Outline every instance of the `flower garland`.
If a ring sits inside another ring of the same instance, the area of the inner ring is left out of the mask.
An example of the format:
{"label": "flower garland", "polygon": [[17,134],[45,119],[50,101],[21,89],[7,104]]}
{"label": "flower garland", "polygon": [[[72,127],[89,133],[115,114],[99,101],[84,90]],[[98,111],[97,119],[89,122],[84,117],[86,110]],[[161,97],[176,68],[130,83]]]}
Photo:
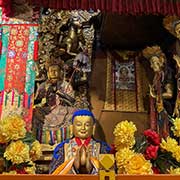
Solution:
{"label": "flower garland", "polygon": [[26,131],[25,127],[25,123],[21,116],[15,115],[11,115],[6,118],[1,120],[0,123],[0,158],[1,162],[0,165],[0,169],[1,173],[6,174],[35,174],[35,169],[36,171],[35,164],[32,162],[40,158],[41,154],[42,155],[40,143],[33,137],[32,133]]}
{"label": "flower garland", "polygon": [[[116,152],[115,155],[117,168],[119,174],[176,174],[180,174],[180,147],[177,142],[175,138],[169,137],[165,139],[161,139],[159,135],[154,131],[150,129],[145,130],[142,137],[135,139],[134,134],[136,130],[136,126],[131,122],[126,120],[119,123],[115,126],[114,133],[114,144]],[[171,129],[176,137],[180,137],[180,118],[177,118],[172,121],[173,125]]]}

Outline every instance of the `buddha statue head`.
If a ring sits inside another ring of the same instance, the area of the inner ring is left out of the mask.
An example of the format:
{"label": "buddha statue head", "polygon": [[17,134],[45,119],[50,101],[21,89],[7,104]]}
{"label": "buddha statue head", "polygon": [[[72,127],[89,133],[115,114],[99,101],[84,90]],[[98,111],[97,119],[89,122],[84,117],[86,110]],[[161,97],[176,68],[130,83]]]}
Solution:
{"label": "buddha statue head", "polygon": [[162,51],[159,46],[151,46],[153,47],[148,47],[143,50],[143,56],[147,59],[149,60],[151,68],[152,68],[154,72],[159,72],[163,69],[165,61],[166,60],[165,55]]}
{"label": "buddha statue head", "polygon": [[80,110],[76,111],[73,115],[72,119],[72,123],[73,133],[74,137],[77,137],[83,140],[87,138],[92,136],[95,129],[95,119],[93,113],[87,110]]}
{"label": "buddha statue head", "polygon": [[63,72],[62,68],[63,64],[61,61],[62,60],[58,60],[54,59],[56,60],[47,60],[46,62],[47,76],[49,81],[53,84],[57,83],[58,81],[62,81],[63,79]]}

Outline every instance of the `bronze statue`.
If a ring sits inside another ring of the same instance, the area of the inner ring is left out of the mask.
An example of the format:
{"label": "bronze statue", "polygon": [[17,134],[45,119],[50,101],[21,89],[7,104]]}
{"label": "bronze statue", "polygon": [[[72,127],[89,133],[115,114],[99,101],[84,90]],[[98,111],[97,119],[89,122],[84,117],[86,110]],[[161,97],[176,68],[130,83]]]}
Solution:
{"label": "bronze statue", "polygon": [[173,86],[172,82],[168,81],[165,77],[166,58],[164,54],[159,46],[151,46],[153,47],[148,47],[143,50],[143,55],[145,58],[149,60],[151,68],[152,68],[154,72],[154,76],[153,80],[152,85],[148,85],[150,86],[150,116],[151,128],[154,130],[158,131],[158,132],[161,136],[162,137],[167,137],[169,134],[169,120],[168,113],[164,105],[164,100],[173,98]]}

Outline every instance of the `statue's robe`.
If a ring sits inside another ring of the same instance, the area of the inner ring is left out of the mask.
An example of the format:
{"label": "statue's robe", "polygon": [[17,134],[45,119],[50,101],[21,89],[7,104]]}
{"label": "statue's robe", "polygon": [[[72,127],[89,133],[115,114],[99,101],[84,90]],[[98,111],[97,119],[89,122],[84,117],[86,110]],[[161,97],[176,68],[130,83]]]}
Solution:
{"label": "statue's robe", "polygon": [[[57,145],[54,151],[52,161],[50,165],[50,169],[49,173],[52,174],[79,174],[73,166],[74,161],[77,149],[80,144],[78,142],[76,138],[72,138],[72,139],[67,140]],[[97,174],[99,166],[98,158],[99,154],[106,154],[110,153],[110,147],[104,142],[99,141],[95,140],[92,138],[90,138],[87,143],[85,141],[84,145],[89,147],[90,153],[90,160],[93,166],[93,168],[91,172],[91,174]]]}

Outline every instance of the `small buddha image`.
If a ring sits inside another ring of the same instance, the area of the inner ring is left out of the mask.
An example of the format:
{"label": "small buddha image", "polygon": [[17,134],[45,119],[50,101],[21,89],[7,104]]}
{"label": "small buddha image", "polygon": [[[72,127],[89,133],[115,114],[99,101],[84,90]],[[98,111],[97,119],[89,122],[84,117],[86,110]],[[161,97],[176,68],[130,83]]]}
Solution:
{"label": "small buddha image", "polygon": [[93,138],[93,133],[95,129],[96,120],[92,112],[88,110],[82,109],[80,110],[75,111],[72,117],[72,123],[73,137],[57,145],[54,151],[52,161],[50,165],[50,174],[56,175],[61,174],[61,175],[68,174],[97,174],[98,172],[98,166],[99,162],[98,160],[99,154],[105,154],[110,153],[110,147],[104,142],[98,141]]}
{"label": "small buddha image", "polygon": [[134,90],[135,88],[135,79],[134,68],[134,64],[132,63],[121,63],[123,64],[116,65],[117,69],[116,74],[116,87],[117,89],[126,90]]}

